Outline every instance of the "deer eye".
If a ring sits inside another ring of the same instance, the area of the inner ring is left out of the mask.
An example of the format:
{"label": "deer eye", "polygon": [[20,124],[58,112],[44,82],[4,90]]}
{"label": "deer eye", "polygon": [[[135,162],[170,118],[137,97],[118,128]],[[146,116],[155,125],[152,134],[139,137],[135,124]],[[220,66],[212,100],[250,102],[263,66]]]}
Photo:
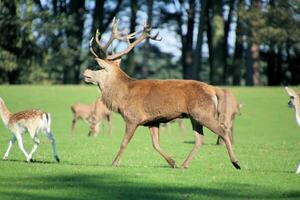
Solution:
{"label": "deer eye", "polygon": [[292,96],[289,98],[293,100],[294,98],[294,96]]}

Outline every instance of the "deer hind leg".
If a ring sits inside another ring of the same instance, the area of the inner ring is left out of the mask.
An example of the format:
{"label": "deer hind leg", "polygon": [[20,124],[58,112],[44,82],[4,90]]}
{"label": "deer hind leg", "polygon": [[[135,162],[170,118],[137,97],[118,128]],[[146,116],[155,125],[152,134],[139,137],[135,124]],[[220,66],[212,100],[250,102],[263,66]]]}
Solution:
{"label": "deer hind leg", "polygon": [[8,157],[10,152],[13,145],[16,141],[17,140],[15,135],[14,134],[12,138],[9,142],[9,145],[3,158],[3,160],[6,160]]}
{"label": "deer hind leg", "polygon": [[112,164],[113,167],[117,167],[120,159],[124,152],[128,144],[132,138],[137,127],[137,125],[133,124],[131,124],[127,123],[126,126],[125,136],[124,137],[119,150]]}
{"label": "deer hind leg", "polygon": [[177,168],[176,163],[169,155],[162,151],[160,146],[159,139],[159,126],[151,126],[153,127],[149,127],[152,139],[152,144],[154,148],[168,163],[172,168]]}
{"label": "deer hind leg", "polygon": [[48,139],[49,139],[52,145],[54,159],[58,162],[60,162],[60,160],[57,154],[56,140],[55,139],[52,133],[51,132],[47,132],[46,134]]}
{"label": "deer hind leg", "polygon": [[204,135],[203,130],[203,126],[198,122],[193,119],[191,119],[191,121],[194,133],[195,141],[194,147],[193,148],[189,155],[188,155],[186,159],[182,165],[182,168],[187,169],[189,166],[189,164],[200,148],[202,144]]}
{"label": "deer hind leg", "polygon": [[206,120],[206,122],[204,125],[216,134],[222,138],[226,146],[230,159],[232,163],[236,169],[240,169],[240,167],[238,163],[237,159],[233,151],[232,146],[230,139],[230,131],[227,131],[222,128],[217,120],[213,120],[209,119],[211,120]]}
{"label": "deer hind leg", "polygon": [[108,132],[111,137],[112,133],[112,115],[110,114],[108,115],[107,116],[107,121],[109,125],[109,129]]}
{"label": "deer hind leg", "polygon": [[300,164],[299,162],[296,172],[296,174],[300,174]]}

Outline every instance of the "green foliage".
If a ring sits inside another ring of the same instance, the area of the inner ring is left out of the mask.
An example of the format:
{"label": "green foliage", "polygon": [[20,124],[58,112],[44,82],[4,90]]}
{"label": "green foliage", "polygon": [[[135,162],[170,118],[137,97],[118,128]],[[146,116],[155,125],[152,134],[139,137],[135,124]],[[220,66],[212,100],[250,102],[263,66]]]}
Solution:
{"label": "green foliage", "polygon": [[4,50],[5,49],[0,48],[0,68],[1,70],[6,72],[10,72],[16,69],[17,67],[17,61],[16,56],[8,51]]}
{"label": "green foliage", "polygon": [[[0,200],[74,199],[159,199],[167,200],[202,199],[299,199],[299,190],[300,178],[295,173],[296,166],[299,161],[300,141],[299,128],[296,123],[294,111],[287,107],[288,97],[283,88],[231,88],[239,101],[243,104],[242,115],[236,117],[235,126],[235,139],[234,150],[243,170],[239,171],[234,169],[229,160],[225,146],[215,146],[216,136],[205,129],[204,144],[192,162],[189,170],[171,169],[162,157],[153,149],[148,129],[140,126],[122,157],[119,168],[112,168],[111,163],[120,146],[121,141],[124,135],[124,123],[119,115],[113,114],[113,135],[108,137],[107,128],[96,137],[87,137],[88,125],[82,121],[78,122],[75,135],[70,135],[72,116],[70,105],[75,102],[88,103],[94,101],[98,94],[97,89],[93,86],[0,86],[0,93],[10,110],[14,112],[30,108],[38,108],[51,112],[52,120],[52,129],[57,141],[58,153],[62,161],[58,165],[52,157],[51,145],[44,134],[40,134],[41,145],[34,156],[36,163],[27,163],[16,143],[13,147],[8,161],[0,161]],[[169,131],[162,127],[161,134],[161,148],[171,154],[179,166],[193,147],[194,138],[189,120],[185,121],[187,129],[186,133],[181,134],[177,124],[172,124]],[[0,122],[1,157],[5,153],[8,143],[12,136]],[[29,151],[33,145],[28,134],[24,134],[25,148]]]}

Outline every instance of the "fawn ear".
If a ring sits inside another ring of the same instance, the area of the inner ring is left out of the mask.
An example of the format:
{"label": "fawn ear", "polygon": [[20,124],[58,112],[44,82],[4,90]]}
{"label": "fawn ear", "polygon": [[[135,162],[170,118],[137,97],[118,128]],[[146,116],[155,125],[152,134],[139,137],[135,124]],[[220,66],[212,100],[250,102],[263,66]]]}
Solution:
{"label": "fawn ear", "polygon": [[285,88],[287,92],[290,96],[296,96],[296,94],[294,90],[287,87],[285,87]]}

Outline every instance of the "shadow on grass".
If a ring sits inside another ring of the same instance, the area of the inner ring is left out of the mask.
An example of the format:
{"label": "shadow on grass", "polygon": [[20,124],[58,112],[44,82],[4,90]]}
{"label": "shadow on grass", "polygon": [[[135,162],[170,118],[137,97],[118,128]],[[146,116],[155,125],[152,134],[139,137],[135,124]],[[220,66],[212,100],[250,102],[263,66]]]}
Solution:
{"label": "shadow on grass", "polygon": [[6,178],[2,179],[0,183],[0,195],[1,199],[28,199],[32,200],[49,199],[55,199],[60,200],[65,199],[69,200],[78,199],[120,199],[124,200],[131,199],[161,199],[168,200],[191,199],[257,199],[300,198],[300,191],[279,191],[273,188],[259,185],[236,183],[217,183],[210,187],[204,186],[183,187],[152,182],[146,182],[142,181],[134,182],[130,181],[127,177],[108,174],[96,175],[98,174],[89,175],[79,174],[73,175],[47,176],[39,177],[14,178],[12,179]]}
{"label": "shadow on grass", "polygon": [[38,160],[34,160],[30,162],[28,162],[25,160],[9,159],[5,160],[2,160],[2,162],[13,162],[26,163],[30,164],[30,163],[45,164],[57,164],[57,162],[55,161],[48,161]]}
{"label": "shadow on grass", "polygon": [[[221,146],[225,146],[223,145],[216,145],[216,143],[205,143],[205,142],[201,145],[210,146],[218,146],[216,147]],[[185,141],[182,143],[187,144],[193,144],[194,146],[195,142],[196,141]]]}

